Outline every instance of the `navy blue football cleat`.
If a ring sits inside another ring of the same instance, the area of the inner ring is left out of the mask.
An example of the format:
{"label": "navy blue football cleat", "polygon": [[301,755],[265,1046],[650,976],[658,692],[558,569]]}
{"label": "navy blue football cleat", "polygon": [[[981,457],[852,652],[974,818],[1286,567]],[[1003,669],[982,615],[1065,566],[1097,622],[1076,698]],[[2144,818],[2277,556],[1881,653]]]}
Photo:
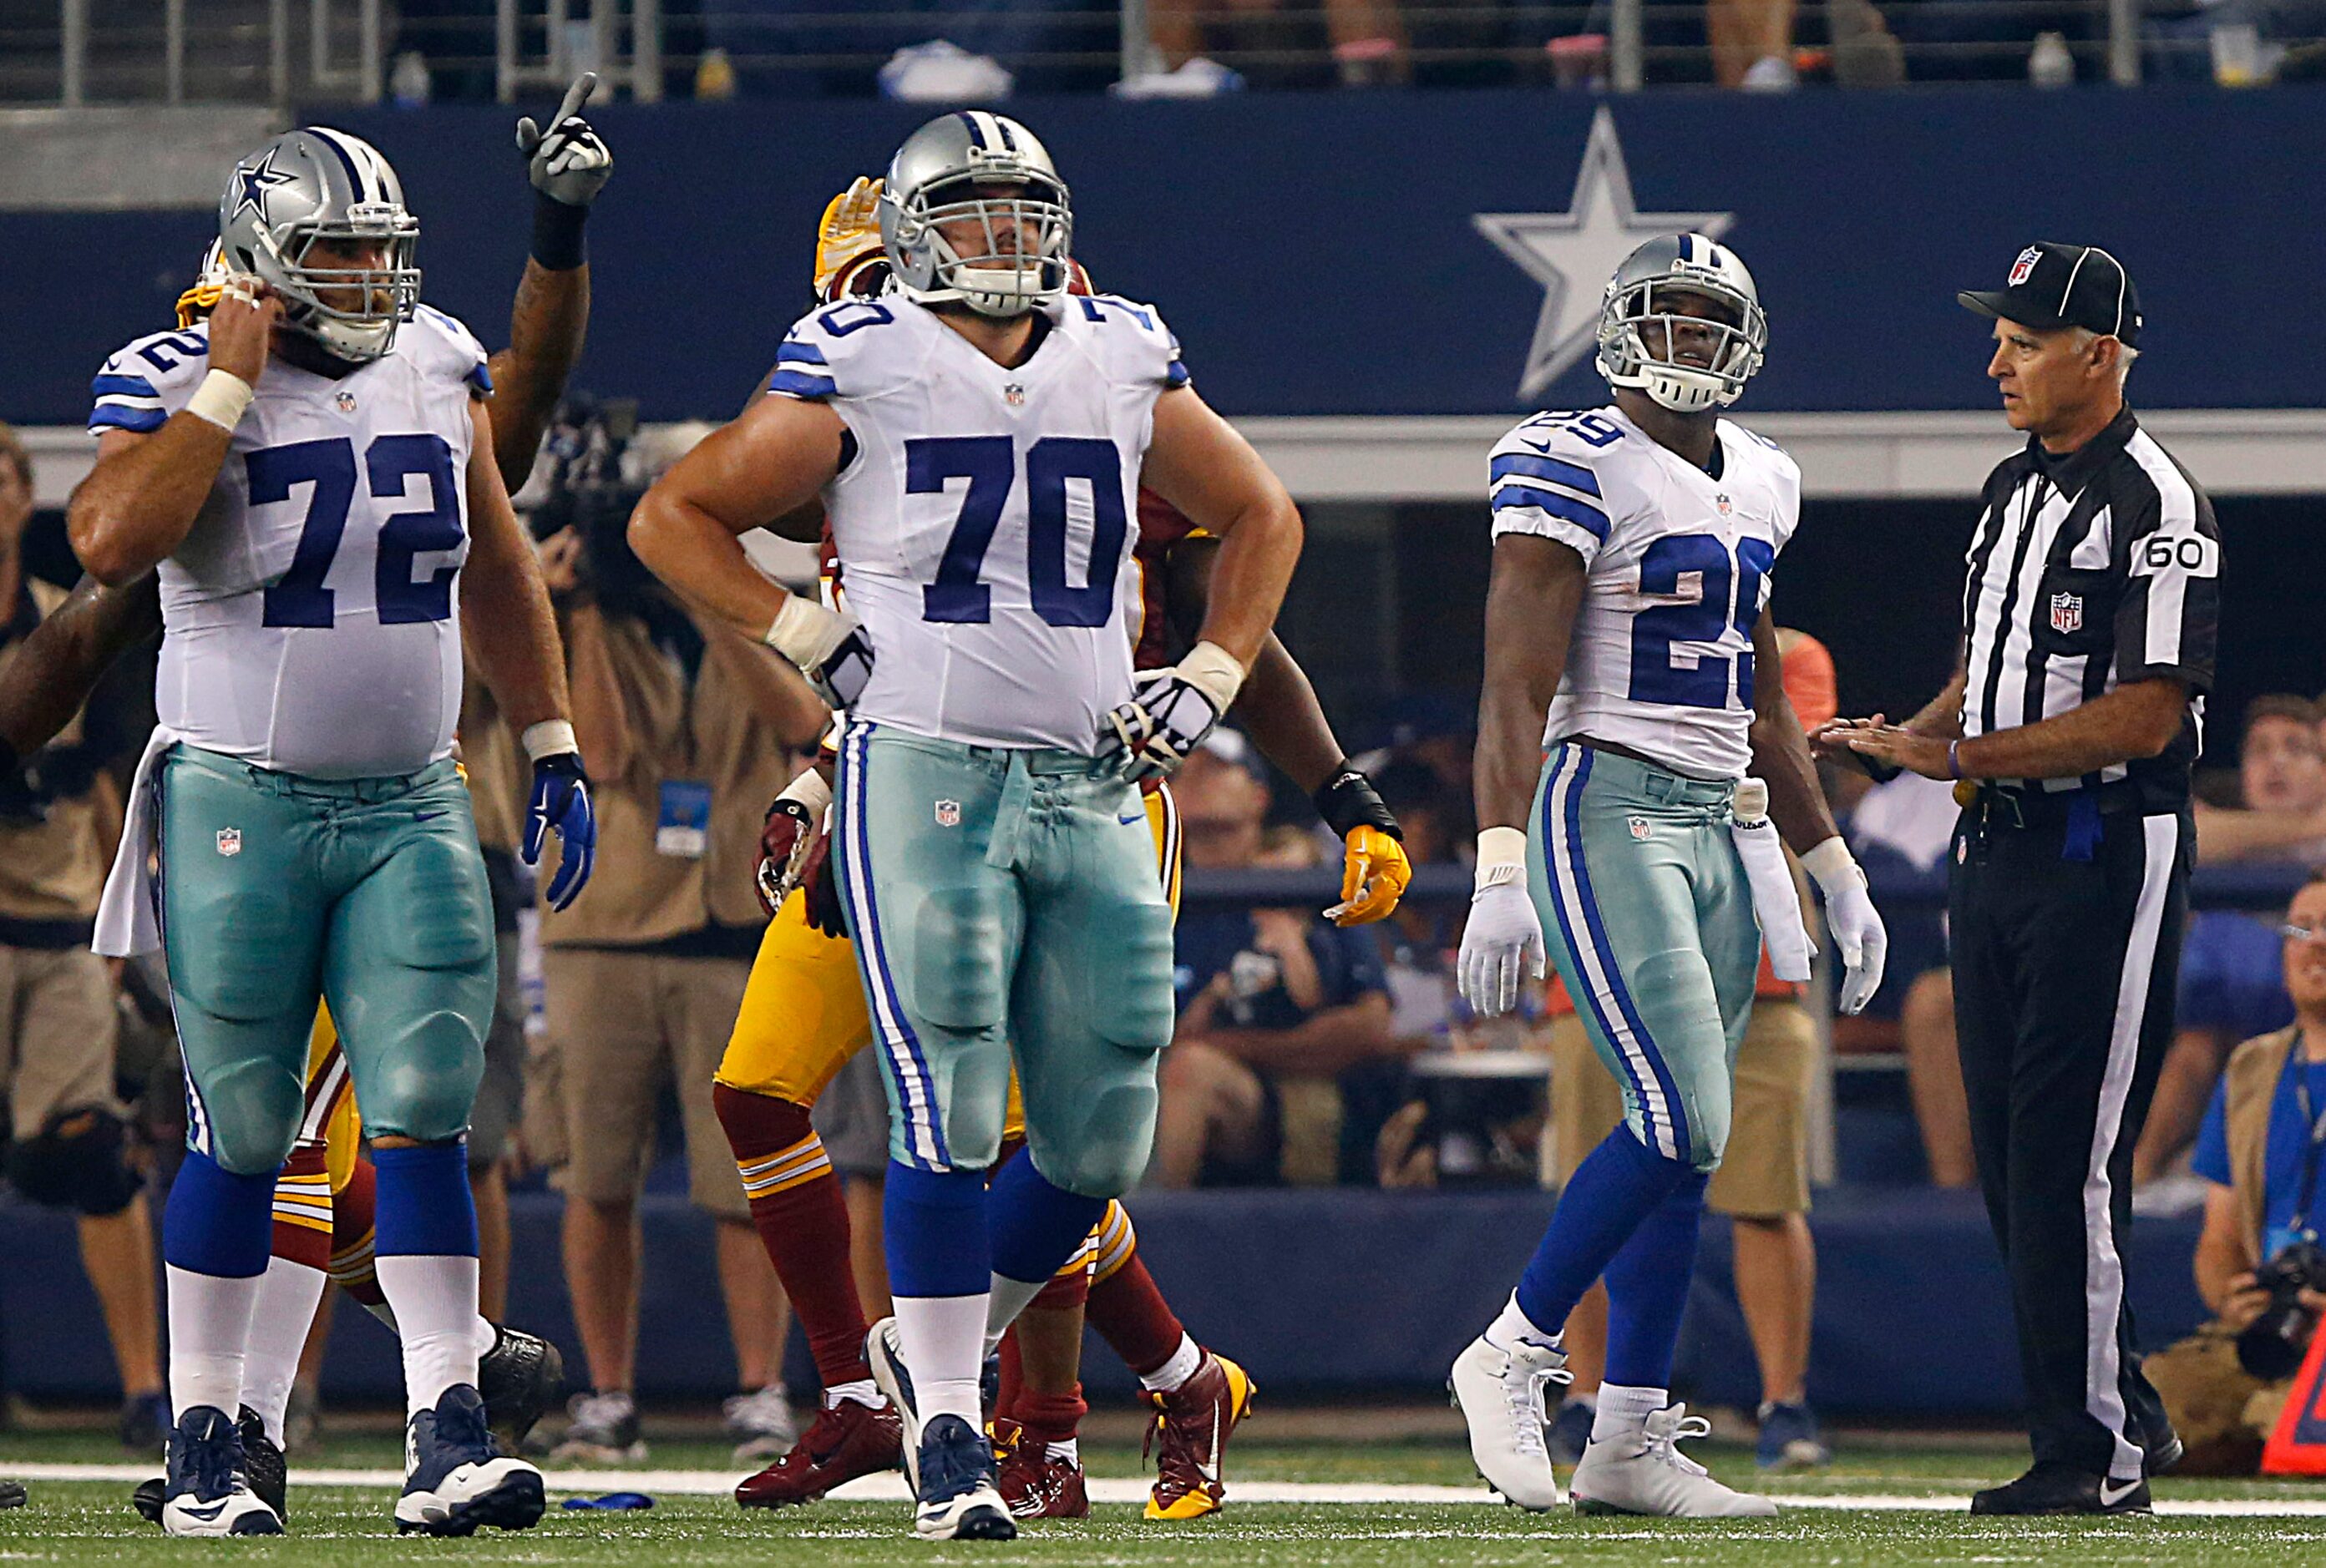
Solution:
{"label": "navy blue football cleat", "polygon": [[510,1531],[532,1527],[544,1510],[544,1485],[541,1472],[527,1461],[503,1454],[487,1427],[482,1398],[474,1386],[456,1385],[442,1395],[434,1409],[412,1415],[406,1432],[406,1483],[394,1512],[399,1532],[419,1531],[436,1536],[466,1536],[483,1525]]}
{"label": "navy blue football cleat", "polygon": [[160,1520],[167,1535],[178,1536],[279,1536],[284,1533],[280,1517],[252,1491],[247,1482],[241,1441],[234,1422],[214,1406],[196,1406],[188,1410],[167,1433],[165,1489]]}

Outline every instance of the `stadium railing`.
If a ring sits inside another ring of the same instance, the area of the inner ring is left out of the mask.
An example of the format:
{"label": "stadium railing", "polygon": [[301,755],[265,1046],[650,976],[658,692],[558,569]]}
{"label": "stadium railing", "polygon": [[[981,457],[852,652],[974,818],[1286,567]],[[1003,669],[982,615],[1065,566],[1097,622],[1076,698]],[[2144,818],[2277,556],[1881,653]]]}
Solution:
{"label": "stadium railing", "polygon": [[[1146,0],[702,0],[665,12],[665,0],[460,0],[408,15],[372,0],[0,0],[0,103],[78,106],[111,103],[255,103],[512,98],[556,89],[584,68],[635,99],[772,92],[866,96],[896,51],[943,39],[999,62],[1021,91],[1096,90],[1160,69]],[[2326,23],[2311,0],[2227,0],[2204,7],[2185,0],[1828,0],[1800,6],[1793,60],[1810,76],[1843,68],[1842,32],[1894,40],[1896,66],[1909,81],[2027,79],[2039,40],[2045,61],[2084,82],[2210,79],[2235,85],[2321,73]],[[1549,83],[1626,91],[1713,79],[1702,0],[1377,0],[1371,14],[1394,19],[1396,75],[1430,85]],[[1304,5],[1282,11],[1208,1],[1180,17],[1216,45],[1210,58],[1261,86],[1326,86],[1340,79],[1323,17]]]}

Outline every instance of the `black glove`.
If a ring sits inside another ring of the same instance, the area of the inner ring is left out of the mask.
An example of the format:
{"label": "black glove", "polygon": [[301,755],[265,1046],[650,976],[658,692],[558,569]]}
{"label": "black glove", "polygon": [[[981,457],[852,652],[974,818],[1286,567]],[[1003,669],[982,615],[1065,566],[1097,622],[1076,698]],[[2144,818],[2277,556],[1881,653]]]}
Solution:
{"label": "black glove", "polygon": [[832,837],[828,832],[819,835],[801,875],[806,890],[805,916],[811,925],[831,938],[844,939],[849,936],[844,901],[837,886],[836,875],[830,853]]}

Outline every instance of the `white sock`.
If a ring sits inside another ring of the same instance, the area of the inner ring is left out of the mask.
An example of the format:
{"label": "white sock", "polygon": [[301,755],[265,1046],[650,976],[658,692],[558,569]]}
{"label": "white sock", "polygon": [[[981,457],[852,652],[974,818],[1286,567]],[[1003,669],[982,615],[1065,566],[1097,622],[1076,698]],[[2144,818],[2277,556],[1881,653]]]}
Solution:
{"label": "white sock", "polygon": [[249,1333],[263,1275],[241,1278],[209,1276],[172,1266],[166,1267],[169,1339],[169,1379],[173,1419],[198,1406],[211,1406],[233,1422],[240,1404]]}
{"label": "white sock", "polygon": [[285,1413],[301,1359],[328,1277],[323,1271],[278,1256],[272,1257],[256,1297],[243,1374],[241,1401],[259,1415],[268,1437],[278,1446],[284,1445]]}
{"label": "white sock", "polygon": [[1062,1442],[1052,1442],[1046,1444],[1045,1452],[1047,1458],[1079,1465],[1078,1440],[1070,1438]]}
{"label": "white sock", "polygon": [[1521,1312],[1514,1291],[1502,1311],[1485,1331],[1483,1336],[1490,1345],[1507,1352],[1522,1343],[1541,1348],[1558,1348],[1559,1333],[1537,1325]]}
{"label": "white sock", "polygon": [[381,1287],[394,1307],[399,1325],[409,1414],[433,1409],[444,1392],[455,1386],[477,1382],[478,1261],[473,1256],[380,1256],[376,1262]]}
{"label": "white sock", "polygon": [[991,1276],[982,1354],[989,1357],[995,1353],[1004,1334],[1027,1306],[1048,1284],[1047,1280],[1032,1284],[996,1274]]}
{"label": "white sock", "polygon": [[966,1420],[973,1429],[982,1430],[980,1383],[982,1338],[988,1313],[988,1297],[982,1292],[975,1295],[893,1298],[901,1356],[909,1372],[922,1424],[937,1415],[950,1414]]}
{"label": "white sock", "polygon": [[1191,1336],[1183,1331],[1181,1341],[1169,1359],[1153,1372],[1140,1375],[1141,1385],[1149,1391],[1167,1393],[1181,1387],[1201,1365],[1203,1351]]}
{"label": "white sock", "polygon": [[827,1387],[823,1392],[823,1402],[825,1409],[836,1409],[842,1401],[853,1401],[868,1407],[877,1409],[887,1402],[870,1378],[852,1380]]}
{"label": "white sock", "polygon": [[478,1356],[480,1359],[490,1352],[498,1341],[498,1331],[492,1322],[479,1314],[475,1322],[476,1348]]}
{"label": "white sock", "polygon": [[1634,1433],[1642,1428],[1647,1416],[1666,1407],[1670,1403],[1669,1389],[1658,1387],[1629,1387],[1603,1382],[1596,1403],[1591,1441],[1597,1442]]}

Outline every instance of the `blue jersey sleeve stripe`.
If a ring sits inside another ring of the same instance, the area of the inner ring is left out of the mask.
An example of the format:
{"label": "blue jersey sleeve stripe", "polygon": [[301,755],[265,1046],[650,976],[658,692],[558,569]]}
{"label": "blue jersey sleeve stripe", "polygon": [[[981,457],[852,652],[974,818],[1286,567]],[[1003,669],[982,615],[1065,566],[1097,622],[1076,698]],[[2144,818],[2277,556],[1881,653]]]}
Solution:
{"label": "blue jersey sleeve stripe", "polygon": [[1499,481],[1507,477],[1517,475],[1553,481],[1595,497],[1603,496],[1596,477],[1589,468],[1553,458],[1514,453],[1496,454],[1492,459],[1490,481]]}
{"label": "blue jersey sleeve stripe", "polygon": [[91,397],[100,399],[112,396],[159,397],[158,391],[149,380],[141,376],[107,374],[100,374],[94,378],[91,386]]}
{"label": "blue jersey sleeve stripe", "polygon": [[1604,542],[1609,531],[1609,520],[1605,513],[1588,504],[1559,493],[1512,484],[1493,494],[1491,509],[1497,511],[1525,506],[1536,507],[1549,515],[1577,524]]}
{"label": "blue jersey sleeve stripe", "polygon": [[823,351],[811,344],[791,341],[786,341],[779,346],[777,356],[777,364],[803,364],[823,366],[829,362]]}
{"label": "blue jersey sleeve stripe", "polygon": [[138,432],[148,432],[162,426],[170,416],[163,409],[135,407],[112,404],[97,405],[90,417],[88,426],[92,431],[106,427],[116,427]]}
{"label": "blue jersey sleeve stripe", "polygon": [[780,368],[770,377],[768,392],[804,399],[816,399],[836,395],[836,381],[829,376],[817,376],[793,369]]}
{"label": "blue jersey sleeve stripe", "polygon": [[479,360],[472,366],[465,379],[479,392],[489,395],[495,389],[487,360]]}
{"label": "blue jersey sleeve stripe", "polygon": [[1164,378],[1167,389],[1175,389],[1187,385],[1191,379],[1190,375],[1183,362],[1175,357],[1168,365]]}

